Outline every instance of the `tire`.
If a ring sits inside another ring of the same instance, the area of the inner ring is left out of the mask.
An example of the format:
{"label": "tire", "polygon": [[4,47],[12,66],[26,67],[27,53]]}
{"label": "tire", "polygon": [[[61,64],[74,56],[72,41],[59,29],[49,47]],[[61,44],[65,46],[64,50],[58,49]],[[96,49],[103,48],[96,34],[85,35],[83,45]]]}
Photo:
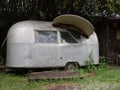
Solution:
{"label": "tire", "polygon": [[0,55],[0,65],[3,65],[4,64],[4,60]]}
{"label": "tire", "polygon": [[67,63],[65,67],[65,70],[75,70],[79,68],[79,64],[76,62],[69,62],[71,63]]}

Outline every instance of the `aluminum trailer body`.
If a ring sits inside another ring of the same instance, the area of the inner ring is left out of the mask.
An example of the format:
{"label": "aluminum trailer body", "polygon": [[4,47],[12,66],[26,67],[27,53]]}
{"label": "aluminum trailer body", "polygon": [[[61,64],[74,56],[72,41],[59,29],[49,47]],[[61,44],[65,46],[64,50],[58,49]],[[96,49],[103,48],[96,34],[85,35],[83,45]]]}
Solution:
{"label": "aluminum trailer body", "polygon": [[90,60],[90,55],[94,56],[93,57],[94,64],[98,64],[99,62],[99,45],[97,36],[95,32],[88,37],[90,38],[85,38],[85,37],[75,32],[70,32],[69,30],[60,28],[53,27],[51,22],[39,21],[29,20],[27,21],[22,21],[15,24],[10,28],[7,37],[7,55],[6,66],[9,68],[43,68],[60,67],[64,67],[69,63],[74,63],[74,62],[79,64],[79,66],[83,66],[86,65],[86,61],[89,60]]}

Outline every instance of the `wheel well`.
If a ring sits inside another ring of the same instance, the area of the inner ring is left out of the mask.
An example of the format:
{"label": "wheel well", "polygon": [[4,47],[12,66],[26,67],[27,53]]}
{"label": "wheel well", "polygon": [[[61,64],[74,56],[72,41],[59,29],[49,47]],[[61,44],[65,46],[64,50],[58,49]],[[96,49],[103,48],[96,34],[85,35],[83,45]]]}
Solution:
{"label": "wheel well", "polygon": [[4,60],[0,55],[0,65],[3,65],[4,64]]}
{"label": "wheel well", "polygon": [[80,64],[77,62],[67,62],[65,66],[67,66],[69,64],[77,64],[80,68]]}

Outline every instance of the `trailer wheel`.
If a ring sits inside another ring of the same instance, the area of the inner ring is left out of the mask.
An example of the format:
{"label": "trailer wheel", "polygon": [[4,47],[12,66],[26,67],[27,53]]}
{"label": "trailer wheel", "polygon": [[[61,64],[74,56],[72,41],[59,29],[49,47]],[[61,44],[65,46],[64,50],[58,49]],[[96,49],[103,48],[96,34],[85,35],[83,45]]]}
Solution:
{"label": "trailer wheel", "polygon": [[76,62],[69,62],[71,63],[67,63],[65,67],[65,70],[75,70],[79,68],[79,64]]}
{"label": "trailer wheel", "polygon": [[3,65],[4,64],[4,60],[0,55],[0,65]]}

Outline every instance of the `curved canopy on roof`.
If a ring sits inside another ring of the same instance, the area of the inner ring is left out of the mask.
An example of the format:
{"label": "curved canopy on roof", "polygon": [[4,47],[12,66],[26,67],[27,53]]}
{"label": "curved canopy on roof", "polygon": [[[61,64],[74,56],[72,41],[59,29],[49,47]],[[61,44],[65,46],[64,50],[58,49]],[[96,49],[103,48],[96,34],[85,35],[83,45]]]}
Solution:
{"label": "curved canopy on roof", "polygon": [[94,26],[86,19],[77,15],[67,14],[63,15],[61,15],[55,18],[53,21],[52,25],[56,27],[66,28],[67,29],[77,31],[84,35],[88,37],[94,32]]}

